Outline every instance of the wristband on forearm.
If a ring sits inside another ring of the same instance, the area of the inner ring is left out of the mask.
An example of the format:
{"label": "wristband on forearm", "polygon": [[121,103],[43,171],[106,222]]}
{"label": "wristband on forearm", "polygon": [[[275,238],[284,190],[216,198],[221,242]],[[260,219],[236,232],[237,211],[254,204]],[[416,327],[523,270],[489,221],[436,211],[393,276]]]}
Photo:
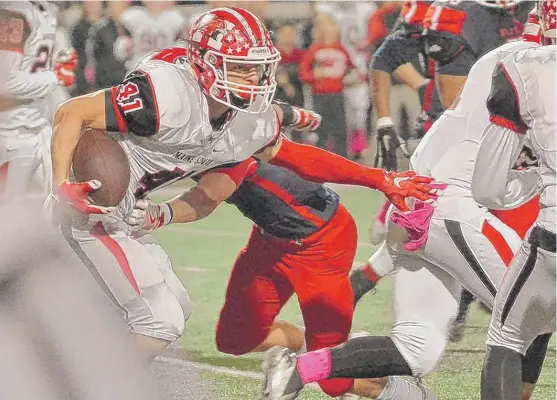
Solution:
{"label": "wristband on forearm", "polygon": [[297,117],[293,107],[289,104],[285,102],[277,100],[276,100],[272,102],[281,108],[281,110],[283,114],[283,118],[281,124],[281,126],[286,127],[291,125],[297,122]]}
{"label": "wristband on forearm", "polygon": [[392,117],[382,117],[377,119],[376,125],[377,129],[383,128],[389,126],[393,126],[393,122],[391,118]]}

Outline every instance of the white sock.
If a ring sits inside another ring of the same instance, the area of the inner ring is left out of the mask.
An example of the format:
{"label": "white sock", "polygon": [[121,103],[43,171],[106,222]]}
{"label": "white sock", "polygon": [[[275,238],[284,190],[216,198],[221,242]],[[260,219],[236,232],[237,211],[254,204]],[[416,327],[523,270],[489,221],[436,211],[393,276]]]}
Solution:
{"label": "white sock", "polygon": [[376,400],[437,400],[436,396],[429,388],[425,386],[418,380],[415,382],[410,381],[397,376],[390,376],[387,384],[380,395],[378,396]]}

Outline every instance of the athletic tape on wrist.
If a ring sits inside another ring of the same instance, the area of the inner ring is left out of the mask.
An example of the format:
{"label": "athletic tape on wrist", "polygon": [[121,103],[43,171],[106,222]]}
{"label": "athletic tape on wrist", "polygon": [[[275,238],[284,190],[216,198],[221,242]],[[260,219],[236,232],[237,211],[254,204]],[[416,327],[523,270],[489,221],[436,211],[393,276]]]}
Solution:
{"label": "athletic tape on wrist", "polygon": [[381,128],[389,126],[393,126],[393,122],[391,118],[392,117],[382,117],[377,120],[377,128]]}

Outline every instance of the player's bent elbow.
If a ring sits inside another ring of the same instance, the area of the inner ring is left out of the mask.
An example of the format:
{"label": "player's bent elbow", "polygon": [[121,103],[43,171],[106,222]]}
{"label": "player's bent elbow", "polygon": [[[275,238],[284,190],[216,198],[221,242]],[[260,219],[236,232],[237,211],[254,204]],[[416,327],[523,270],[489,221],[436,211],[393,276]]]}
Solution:
{"label": "player's bent elbow", "polygon": [[53,125],[55,126],[62,122],[66,117],[68,114],[71,107],[68,106],[68,104],[71,100],[71,99],[57,106],[54,117],[54,121]]}
{"label": "player's bent elbow", "polygon": [[490,209],[502,209],[502,202],[497,200],[497,196],[493,193],[481,189],[472,185],[472,192],[474,201],[480,205],[486,207]]}
{"label": "player's bent elbow", "polygon": [[54,120],[54,126],[65,121],[73,123],[71,124],[80,123],[84,127],[89,127],[102,130],[106,129],[105,102],[105,89],[94,93],[72,98],[59,105],[55,113]]}

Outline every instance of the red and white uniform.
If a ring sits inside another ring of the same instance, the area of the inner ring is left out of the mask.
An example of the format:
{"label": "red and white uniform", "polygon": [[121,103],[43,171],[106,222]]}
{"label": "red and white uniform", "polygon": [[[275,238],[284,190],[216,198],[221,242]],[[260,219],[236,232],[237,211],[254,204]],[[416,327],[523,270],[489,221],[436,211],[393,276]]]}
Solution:
{"label": "red and white uniform", "polygon": [[[174,46],[177,40],[181,38],[187,21],[178,9],[171,9],[165,10],[158,14],[154,15],[150,13],[143,7],[133,7],[123,12],[120,18],[120,22],[129,33],[128,44],[131,48],[131,54],[126,54],[127,46],[123,45],[120,51],[116,50],[116,56],[120,59],[127,59],[126,66],[129,71],[133,70],[144,57],[154,51]],[[114,49],[118,49],[117,45]]]}
{"label": "red and white uniform", "polygon": [[[119,85],[105,92],[107,101],[113,107],[106,123],[111,131],[119,131],[125,134],[115,136],[130,158],[132,177],[126,195],[110,220],[116,222],[114,229],[126,228],[118,222],[132,210],[137,198],[144,197],[156,189],[197,173],[225,164],[243,161],[279,137],[279,123],[277,115],[271,106],[263,114],[230,113],[231,119],[218,131],[214,131],[210,122],[207,102],[198,85],[198,78],[186,61],[185,49],[175,48],[177,56],[174,63],[153,58],[145,60]],[[113,225],[107,221],[104,225]]]}
{"label": "red and white uniform", "polygon": [[52,133],[50,123],[50,111],[53,107],[49,103],[50,94],[57,88],[58,82],[57,76],[52,70],[52,54],[56,35],[57,13],[57,6],[47,2],[36,4],[26,1],[13,1],[0,3],[0,70],[3,75],[0,96],[8,104],[0,110],[0,187],[0,198],[11,199],[24,194],[30,181],[34,175],[40,183],[49,179],[42,167],[44,150],[48,152],[49,141]]}
{"label": "red and white uniform", "polygon": [[472,177],[483,130],[489,125],[489,114],[485,105],[490,93],[491,73],[499,61],[510,54],[538,44],[523,41],[506,44],[486,54],[471,69],[458,101],[435,122],[419,144],[411,159],[411,166],[418,174],[435,177],[436,181],[448,184],[443,196],[439,198],[429,223],[429,232],[427,241],[421,249],[414,253],[408,253],[395,238],[396,227],[389,221],[386,241],[372,257],[369,263],[382,275],[390,270],[386,266],[393,265],[393,296],[394,324],[391,337],[417,376],[429,374],[442,358],[447,341],[449,326],[457,311],[462,285],[485,304],[492,305],[499,285],[514,255],[520,249],[521,239],[517,233],[475,202],[472,193]]}
{"label": "red and white uniform", "polygon": [[227,164],[241,162],[277,139],[279,132],[279,120],[272,106],[260,115],[231,111],[229,120],[217,131],[210,124],[207,101],[198,83],[198,79],[186,59],[186,50],[181,48],[162,50],[143,61],[120,85],[106,90],[106,126],[123,148],[130,162],[131,178],[126,195],[113,214],[90,217],[86,225],[74,219],[72,226],[63,228],[66,238],[100,282],[116,305],[125,312],[130,329],[134,332],[165,340],[172,341],[181,336],[184,324],[190,313],[189,297],[172,270],[169,258],[152,236],[147,235],[138,240],[129,236],[129,227],[122,219],[131,212],[137,199],[147,196],[150,192],[192,175]]}
{"label": "red and white uniform", "polygon": [[[555,241],[557,212],[556,203],[556,163],[557,149],[555,109],[557,105],[555,93],[556,45],[547,45],[523,50],[507,57],[498,64],[493,74],[491,93],[487,102],[491,123],[485,130],[483,139],[480,145],[473,178],[473,194],[477,201],[491,208],[506,208],[526,203],[536,195],[540,195],[540,211],[534,227],[529,232],[513,262],[497,296],[488,333],[487,345],[504,347],[523,354],[537,335],[555,331],[556,314],[555,271],[556,255]],[[527,135],[530,140],[531,148],[539,158],[539,168],[523,171],[510,171],[512,161],[521,150]],[[545,3],[550,12],[554,29],[556,9],[554,1]]]}

